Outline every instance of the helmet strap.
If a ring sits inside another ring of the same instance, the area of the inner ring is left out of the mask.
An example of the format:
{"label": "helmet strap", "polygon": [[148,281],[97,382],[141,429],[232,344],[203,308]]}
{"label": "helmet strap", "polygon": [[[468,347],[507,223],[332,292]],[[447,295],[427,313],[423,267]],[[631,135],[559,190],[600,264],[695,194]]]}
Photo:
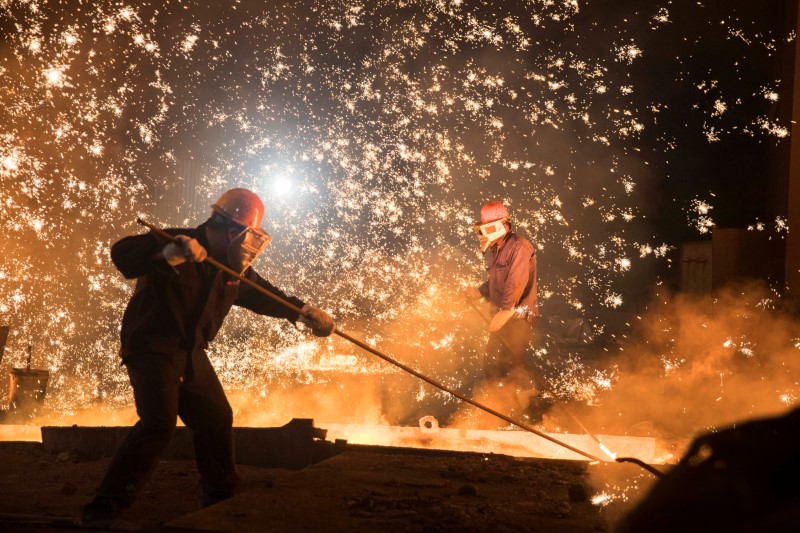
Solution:
{"label": "helmet strap", "polygon": [[206,225],[216,230],[226,230],[227,226],[226,220],[221,216],[214,212],[206,221]]}
{"label": "helmet strap", "polygon": [[224,216],[214,212],[206,222],[207,225],[214,229],[222,231],[236,231],[237,234],[241,233],[246,227]]}

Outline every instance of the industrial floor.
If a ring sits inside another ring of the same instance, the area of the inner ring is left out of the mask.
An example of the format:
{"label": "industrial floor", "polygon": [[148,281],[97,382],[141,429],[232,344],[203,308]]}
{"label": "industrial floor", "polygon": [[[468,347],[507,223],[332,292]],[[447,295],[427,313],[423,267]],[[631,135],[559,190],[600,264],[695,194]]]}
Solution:
{"label": "industrial floor", "polygon": [[[299,470],[241,465],[242,486],[238,497],[202,511],[198,510],[199,491],[193,460],[165,459],[127,517],[144,531],[547,531],[570,532],[612,531],[617,520],[641,498],[655,478],[635,465],[614,463],[591,464],[585,461],[521,458],[492,454],[345,445],[333,456]],[[109,458],[87,460],[78,453],[47,451],[41,443],[0,442],[0,516],[11,514],[77,516],[81,505],[89,499],[107,467]],[[9,519],[0,524],[3,532],[69,530],[65,527],[16,523]]]}

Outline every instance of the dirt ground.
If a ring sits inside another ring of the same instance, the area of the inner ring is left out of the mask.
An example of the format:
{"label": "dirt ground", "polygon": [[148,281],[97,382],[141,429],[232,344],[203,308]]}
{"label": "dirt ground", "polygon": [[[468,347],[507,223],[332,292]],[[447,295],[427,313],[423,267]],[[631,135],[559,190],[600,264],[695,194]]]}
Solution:
{"label": "dirt ground", "polygon": [[[472,453],[402,451],[372,447],[349,447],[344,453],[299,471],[240,465],[242,483],[239,497],[198,513],[199,492],[194,461],[164,460],[127,517],[146,531],[373,531],[392,529],[402,531],[613,531],[615,522],[644,494],[655,478],[635,465],[610,463],[590,464],[579,461],[527,459]],[[11,513],[76,517],[82,504],[88,500],[104,472],[109,459],[86,461],[74,453],[50,454],[39,443],[0,443],[0,515]],[[0,522],[1,531],[52,531],[69,529],[63,526],[24,525]]]}

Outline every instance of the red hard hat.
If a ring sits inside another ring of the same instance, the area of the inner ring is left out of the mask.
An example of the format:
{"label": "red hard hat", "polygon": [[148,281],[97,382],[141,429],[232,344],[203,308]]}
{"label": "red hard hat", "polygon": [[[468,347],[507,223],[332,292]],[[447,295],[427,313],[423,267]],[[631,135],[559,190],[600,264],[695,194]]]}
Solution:
{"label": "red hard hat", "polygon": [[265,209],[263,203],[255,193],[246,189],[240,188],[233,188],[223,193],[217,201],[211,206],[214,212],[235,222],[253,229],[260,228]]}
{"label": "red hard hat", "polygon": [[509,213],[506,207],[499,201],[490,201],[481,208],[480,215],[480,220],[481,224],[485,224],[499,220],[501,220],[509,217]]}

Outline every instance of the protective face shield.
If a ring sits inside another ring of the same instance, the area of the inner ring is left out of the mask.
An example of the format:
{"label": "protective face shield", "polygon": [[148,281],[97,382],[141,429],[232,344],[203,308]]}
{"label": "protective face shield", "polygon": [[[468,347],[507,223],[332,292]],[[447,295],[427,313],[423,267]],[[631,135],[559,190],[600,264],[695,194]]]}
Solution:
{"label": "protective face shield", "polygon": [[475,224],[473,228],[479,240],[481,251],[485,253],[487,249],[504,236],[507,232],[504,223],[505,219],[501,219],[483,224]]}
{"label": "protective face shield", "polygon": [[[265,232],[259,228],[252,228],[240,226],[241,230],[237,235],[230,240],[227,253],[229,266],[233,269],[240,273],[244,272],[266,248],[271,241],[271,237]],[[232,228],[229,233],[234,233],[238,230]]]}
{"label": "protective face shield", "polygon": [[224,229],[229,237],[227,255],[229,266],[240,273],[246,270],[271,241],[271,237],[260,227],[264,214],[264,205],[257,195],[251,191],[241,188],[236,188],[225,191],[212,206],[212,215],[209,220],[209,224],[219,229]]}

